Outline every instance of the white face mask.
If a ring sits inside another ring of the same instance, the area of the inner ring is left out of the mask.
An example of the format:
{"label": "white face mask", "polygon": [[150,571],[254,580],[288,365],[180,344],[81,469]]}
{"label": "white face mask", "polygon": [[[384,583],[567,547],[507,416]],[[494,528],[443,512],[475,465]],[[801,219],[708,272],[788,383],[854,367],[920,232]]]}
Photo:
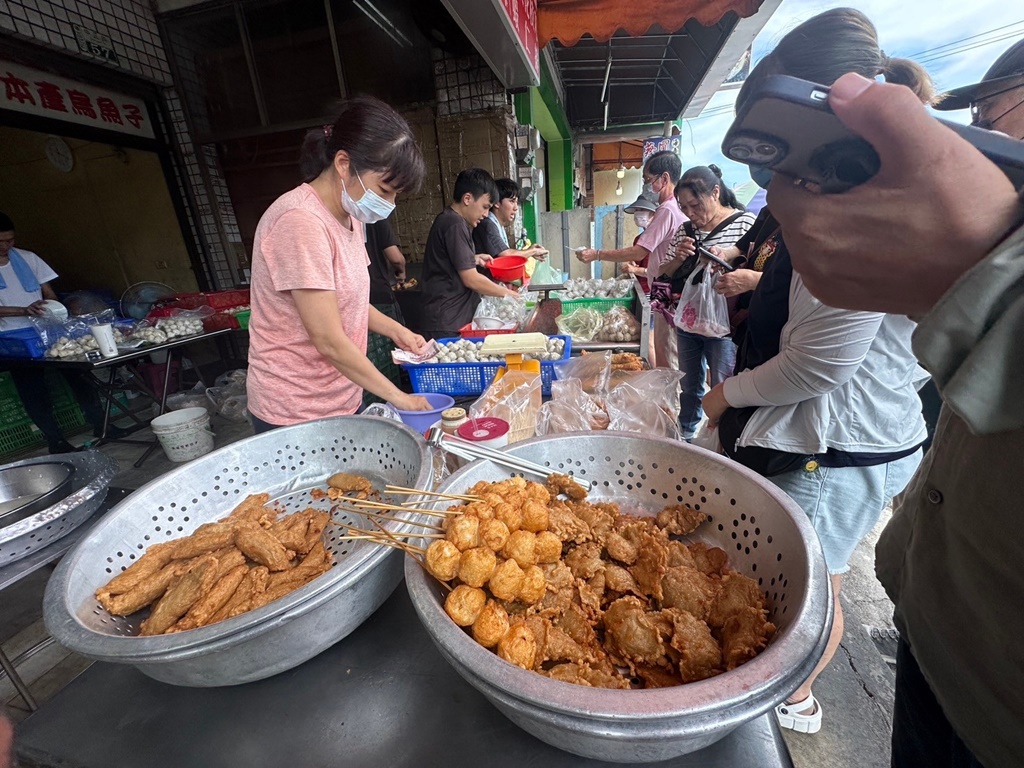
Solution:
{"label": "white face mask", "polygon": [[646,228],[650,224],[652,216],[648,213],[638,213],[634,215],[634,220],[636,224],[639,228]]}
{"label": "white face mask", "polygon": [[370,224],[378,222],[388,218],[395,208],[395,204],[384,199],[375,192],[367,189],[357,174],[357,179],[362,187],[365,194],[357,201],[353,201],[347,191],[347,187],[343,180],[342,201],[342,206],[349,215],[363,223]]}

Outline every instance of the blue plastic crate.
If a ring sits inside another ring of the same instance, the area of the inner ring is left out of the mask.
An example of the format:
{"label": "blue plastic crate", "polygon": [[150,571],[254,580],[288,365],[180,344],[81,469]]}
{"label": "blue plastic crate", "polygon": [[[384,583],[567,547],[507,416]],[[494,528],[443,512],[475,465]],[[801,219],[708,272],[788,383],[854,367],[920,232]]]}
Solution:
{"label": "blue plastic crate", "polygon": [[[487,362],[485,363],[440,363],[402,364],[403,368],[409,373],[414,393],[440,393],[456,397],[481,395],[492,382],[503,362]],[[551,395],[551,383],[555,378],[555,367],[571,358],[571,337],[563,335],[554,336],[565,341],[565,346],[562,358],[557,361],[541,361],[541,371],[542,391],[544,395]],[[438,339],[441,344],[462,340],[458,338]],[[472,341],[482,341],[483,337],[466,339]]]}
{"label": "blue plastic crate", "polygon": [[19,358],[44,358],[46,347],[37,331],[33,328],[22,328],[0,333],[0,357]]}

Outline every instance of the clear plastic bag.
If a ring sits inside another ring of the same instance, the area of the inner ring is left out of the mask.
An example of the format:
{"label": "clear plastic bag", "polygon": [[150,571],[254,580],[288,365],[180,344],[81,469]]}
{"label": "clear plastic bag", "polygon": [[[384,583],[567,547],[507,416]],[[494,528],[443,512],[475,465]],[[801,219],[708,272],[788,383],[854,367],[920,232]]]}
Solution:
{"label": "clear plastic bag", "polygon": [[562,273],[546,261],[538,263],[531,277],[531,284],[536,285],[558,285],[563,283]]}
{"label": "clear plastic bag", "polygon": [[603,322],[598,336],[599,340],[615,342],[633,342],[640,338],[641,331],[640,324],[629,310],[621,306],[613,306],[603,316]]}
{"label": "clear plastic bag", "polygon": [[[584,392],[603,399],[608,394],[611,371],[612,352],[608,351],[603,353],[585,354],[571,359],[555,368],[555,374],[558,381],[578,379]],[[552,384],[553,397],[557,382]]]}
{"label": "clear plastic bag", "polygon": [[665,369],[655,369],[642,372],[623,372],[625,380],[613,388],[607,397],[606,406],[609,418],[609,429],[650,434],[680,440],[678,420],[679,404],[679,383],[683,376],[681,372]]}
{"label": "clear plastic bag", "polygon": [[691,444],[720,454],[724,452],[717,427],[712,427],[705,421],[701,426]]}
{"label": "clear plastic bag", "polygon": [[400,415],[394,407],[386,403],[375,403],[368,406],[362,413],[362,415],[375,416],[401,422],[402,420]]}
{"label": "clear plastic bag", "polygon": [[570,335],[574,341],[586,342],[591,341],[598,337],[603,327],[604,319],[600,312],[594,309],[586,308],[580,308],[567,315],[561,315],[557,317],[556,322],[560,334]]}
{"label": "clear plastic bag", "polygon": [[[712,263],[705,266],[700,265],[686,278],[673,319],[675,326],[683,331],[710,338],[719,338],[728,336],[731,332],[726,298],[714,291],[718,276]],[[702,279],[696,280],[703,271]]]}
{"label": "clear plastic bag", "polygon": [[533,437],[536,431],[538,413],[542,404],[542,387],[540,375],[533,372],[512,370],[507,372],[499,379],[493,382],[478,399],[470,406],[469,416],[474,419],[489,416],[506,421],[510,426],[508,442],[512,443]]}
{"label": "clear plastic bag", "polygon": [[247,369],[235,369],[221,374],[215,380],[214,387],[239,386],[244,391],[247,379]]}
{"label": "clear plastic bag", "polygon": [[182,392],[175,393],[168,396],[166,402],[167,408],[171,410],[181,410],[185,408],[196,407],[202,407],[211,410],[211,400],[206,396],[207,388],[202,382],[198,382],[192,389]]}
{"label": "clear plastic bag", "polygon": [[503,326],[515,324],[517,326],[521,324],[527,316],[526,301],[523,296],[515,296],[497,297],[487,296],[483,297],[474,314],[474,322],[480,318],[499,320]]}

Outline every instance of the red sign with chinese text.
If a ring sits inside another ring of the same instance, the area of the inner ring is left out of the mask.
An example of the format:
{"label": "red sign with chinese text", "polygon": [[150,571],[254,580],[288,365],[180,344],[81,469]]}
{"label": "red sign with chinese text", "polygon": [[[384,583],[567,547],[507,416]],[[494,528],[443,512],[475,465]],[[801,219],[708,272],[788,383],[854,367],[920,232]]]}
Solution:
{"label": "red sign with chinese text", "polygon": [[155,138],[144,101],[16,64],[0,61],[0,109],[16,111],[148,138]]}
{"label": "red sign with chinese text", "polygon": [[500,0],[500,4],[521,47],[525,59],[538,79],[540,71],[537,20],[537,0]]}

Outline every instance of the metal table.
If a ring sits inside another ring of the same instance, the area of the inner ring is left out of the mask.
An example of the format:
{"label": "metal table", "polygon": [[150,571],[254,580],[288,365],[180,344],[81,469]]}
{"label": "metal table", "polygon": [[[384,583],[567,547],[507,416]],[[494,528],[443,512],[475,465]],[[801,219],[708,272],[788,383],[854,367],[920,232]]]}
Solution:
{"label": "metal table", "polygon": [[[37,570],[60,559],[107,511],[131,493],[131,489],[117,488],[109,488],[106,496],[95,513],[77,528],[49,545],[19,560],[0,568],[0,591],[18,582]],[[0,649],[0,676],[7,674],[30,710],[35,711],[38,707],[27,686],[16,671],[16,664],[31,657],[54,642],[52,637],[47,637],[12,660]]]}
{"label": "metal table", "polygon": [[[55,370],[76,370],[88,373],[87,381],[96,389],[104,406],[104,421],[100,441],[111,440],[106,435],[112,405],[120,406],[114,398],[114,392],[121,388],[115,385],[116,370],[155,353],[166,352],[167,356],[162,389],[160,393],[155,392],[142,382],[142,377],[137,375],[132,376],[132,387],[159,404],[159,413],[164,414],[168,392],[171,364],[175,351],[185,346],[231,333],[233,329],[222,329],[190,336],[174,338],[168,341],[131,350],[123,350],[116,357],[91,360],[83,357],[62,359],[46,358],[35,359],[21,358],[3,358],[0,362],[6,368],[49,368]],[[159,445],[157,440],[142,441],[116,437],[119,442],[135,443],[147,446],[146,452],[132,465],[138,469]],[[146,423],[130,411],[124,411],[140,428]],[[101,377],[99,372],[105,368],[107,373],[106,380]]]}
{"label": "metal table", "polygon": [[[46,768],[181,768],[279,768],[283,766],[330,766],[334,768],[457,766],[576,768],[606,764],[570,755],[536,740],[506,719],[444,661],[418,622],[403,585],[358,631],[302,666],[267,680],[236,687],[213,689],[180,688],[157,682],[126,666],[96,663],[19,726],[18,751],[24,766]],[[743,726],[704,751],[657,764],[658,768],[792,768],[792,761],[771,713]]]}

